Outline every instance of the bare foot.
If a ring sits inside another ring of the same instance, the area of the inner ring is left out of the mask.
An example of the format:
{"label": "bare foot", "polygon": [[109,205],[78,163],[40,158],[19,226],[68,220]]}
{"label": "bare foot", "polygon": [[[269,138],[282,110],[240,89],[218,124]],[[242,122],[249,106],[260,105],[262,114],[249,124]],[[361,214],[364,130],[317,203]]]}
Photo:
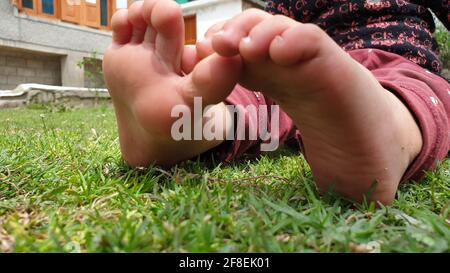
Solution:
{"label": "bare foot", "polygon": [[302,24],[283,16],[273,16],[257,10],[249,10],[229,21],[223,26],[223,30],[215,34],[212,40],[213,49],[222,56],[233,56],[239,53],[244,61],[244,77],[241,81],[242,85],[252,90],[260,91],[276,100],[285,111],[293,118],[301,133],[307,159],[311,167],[316,182],[321,191],[333,190],[357,201],[362,201],[376,180],[378,184],[369,199],[387,204],[392,202],[399,184],[407,168],[421,150],[422,140],[420,131],[410,112],[397,97],[382,87],[369,71],[355,61],[318,27],[310,24]]}
{"label": "bare foot", "polygon": [[[121,10],[114,14],[112,21],[113,41],[105,53],[104,62],[104,73],[108,88],[116,111],[122,155],[131,166],[147,166],[153,163],[166,166],[191,158],[220,144],[223,141],[175,141],[171,136],[171,127],[175,119],[171,117],[172,108],[176,105],[192,106],[193,96],[202,96],[204,104],[213,104],[221,102],[233,90],[241,71],[241,57],[229,58],[212,55],[199,62],[194,49],[184,47],[184,24],[180,8],[174,1],[164,0],[135,1],[128,10]],[[225,109],[225,105],[217,104],[218,109]],[[190,73],[183,77],[183,70]]]}

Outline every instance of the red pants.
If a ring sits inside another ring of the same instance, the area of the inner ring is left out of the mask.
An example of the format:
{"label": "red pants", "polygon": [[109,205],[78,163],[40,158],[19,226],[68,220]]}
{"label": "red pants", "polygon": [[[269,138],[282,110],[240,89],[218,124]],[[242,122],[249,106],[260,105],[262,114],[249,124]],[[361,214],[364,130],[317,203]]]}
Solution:
{"label": "red pants", "polygon": [[[385,89],[389,90],[404,102],[414,116],[422,132],[423,144],[422,151],[410,166],[404,176],[403,180],[418,180],[422,178],[425,171],[433,169],[438,161],[444,159],[450,148],[450,84],[444,79],[430,72],[398,55],[376,49],[361,49],[348,52],[350,56],[371,71]],[[261,140],[236,140],[225,143],[214,150],[222,161],[229,161],[243,154],[258,155],[259,151]],[[226,104],[243,106],[252,105],[274,105],[273,101],[259,93],[249,91],[238,85],[226,100]],[[279,137],[280,143],[298,143],[298,147],[302,150],[301,136],[290,117],[280,110]],[[254,119],[246,119],[247,123],[254,122]],[[253,128],[250,124],[246,124],[247,128]]]}

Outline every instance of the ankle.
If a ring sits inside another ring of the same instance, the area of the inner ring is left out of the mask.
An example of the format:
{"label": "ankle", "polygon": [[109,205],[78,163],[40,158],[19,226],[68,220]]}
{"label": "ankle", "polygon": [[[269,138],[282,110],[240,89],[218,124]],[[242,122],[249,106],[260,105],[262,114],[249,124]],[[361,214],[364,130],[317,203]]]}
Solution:
{"label": "ankle", "polygon": [[391,121],[395,123],[394,125],[397,130],[397,135],[400,141],[402,154],[404,157],[406,168],[412,163],[419,154],[422,149],[423,141],[421,131],[417,123],[412,114],[404,103],[397,97],[389,91],[387,91],[390,97],[393,104],[392,111],[395,118]]}

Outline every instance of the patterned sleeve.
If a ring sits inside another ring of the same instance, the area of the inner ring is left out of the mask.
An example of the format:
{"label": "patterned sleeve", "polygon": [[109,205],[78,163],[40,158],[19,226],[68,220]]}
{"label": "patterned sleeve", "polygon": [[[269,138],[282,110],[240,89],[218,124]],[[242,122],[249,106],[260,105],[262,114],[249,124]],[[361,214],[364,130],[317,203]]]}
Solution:
{"label": "patterned sleeve", "polygon": [[426,1],[425,1],[427,6],[434,12],[439,19],[445,26],[449,31],[450,29],[450,25],[449,20],[450,22],[450,17],[449,0],[428,0]]}
{"label": "patterned sleeve", "polygon": [[288,16],[293,18],[292,13],[290,9],[291,1],[293,0],[268,0],[266,4],[266,11],[274,15],[278,14]]}

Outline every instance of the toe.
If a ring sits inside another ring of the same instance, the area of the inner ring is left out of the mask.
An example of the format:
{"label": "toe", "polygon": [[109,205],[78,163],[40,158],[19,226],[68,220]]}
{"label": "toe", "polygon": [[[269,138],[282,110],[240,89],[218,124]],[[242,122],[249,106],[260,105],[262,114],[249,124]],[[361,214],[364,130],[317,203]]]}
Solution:
{"label": "toe", "polygon": [[183,91],[187,103],[195,97],[202,97],[203,101],[206,105],[216,104],[222,102],[229,95],[236,85],[242,73],[242,61],[239,56],[231,57],[232,58],[223,57],[217,54],[213,54],[199,62],[192,73],[187,77],[184,78],[185,82]]}
{"label": "toe", "polygon": [[212,46],[212,39],[213,35],[222,30],[223,27],[226,22],[227,21],[222,21],[220,22],[215,24],[211,27],[208,30],[205,34],[205,37],[196,44],[197,54],[201,59],[205,58],[213,54],[214,50]]}
{"label": "toe", "polygon": [[202,59],[207,57],[215,53],[213,48],[212,45],[212,41],[211,37],[205,37],[204,39],[197,42],[196,47],[197,55]]}
{"label": "toe", "polygon": [[132,30],[132,26],[130,22],[128,20],[128,10],[123,10],[123,9],[118,11],[113,15],[111,23],[112,31],[113,42],[122,45],[130,42]]}
{"label": "toe", "polygon": [[147,25],[147,30],[144,38],[144,42],[151,44],[154,44],[156,39],[156,31],[151,24],[151,16],[153,8],[157,0],[145,0],[142,6],[141,12],[142,16],[145,21]]}
{"label": "toe", "polygon": [[129,8],[128,15],[128,19],[132,26],[131,42],[134,43],[142,43],[143,40],[147,29],[147,24],[144,19],[142,15],[142,10],[143,2],[145,1],[135,1]]}
{"label": "toe", "polygon": [[192,72],[195,66],[200,60],[200,59],[197,54],[197,52],[195,46],[191,45],[186,45],[184,48],[181,67],[183,72],[186,74],[188,74]]}
{"label": "toe", "polygon": [[263,21],[257,25],[252,29],[247,37],[241,40],[239,48],[240,53],[244,60],[250,62],[255,62],[262,61],[269,57],[269,51],[270,45],[274,38],[281,34],[286,30],[291,27],[298,25],[299,23],[285,16],[278,15],[267,19]]}
{"label": "toe", "polygon": [[[318,26],[310,24],[300,24],[288,29],[283,33],[275,38],[270,45],[270,57],[277,65],[288,66],[296,64],[301,61],[306,61],[312,59],[317,56],[324,46],[325,45],[333,45],[335,44]],[[338,46],[328,47],[331,50],[326,50],[331,52],[333,48],[339,50]]]}
{"label": "toe", "polygon": [[156,0],[149,0],[144,2],[143,10],[144,20],[156,30],[155,45],[156,52],[162,60],[172,67],[171,68],[178,73],[180,72],[181,60],[184,43],[184,22],[182,12],[180,7],[176,2],[163,0],[158,1]]}
{"label": "toe", "polygon": [[268,13],[257,9],[250,9],[238,15],[225,23],[222,30],[216,33],[212,39],[212,44],[215,51],[219,54],[226,57],[234,56],[239,53],[239,44],[241,40],[248,35],[251,29],[262,21],[273,16]]}

